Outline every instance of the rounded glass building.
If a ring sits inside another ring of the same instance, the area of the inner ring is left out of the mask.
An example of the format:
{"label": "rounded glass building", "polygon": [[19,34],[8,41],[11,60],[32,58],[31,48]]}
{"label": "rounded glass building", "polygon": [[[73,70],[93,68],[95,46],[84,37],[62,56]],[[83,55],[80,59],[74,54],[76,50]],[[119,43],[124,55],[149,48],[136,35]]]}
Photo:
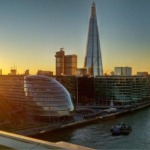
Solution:
{"label": "rounded glass building", "polygon": [[24,89],[27,100],[26,107],[27,105],[27,111],[34,117],[46,118],[49,117],[58,117],[69,116],[70,114],[74,109],[74,107],[69,93],[64,86],[62,86],[59,82],[54,79],[53,78],[40,75],[30,75],[24,77]]}

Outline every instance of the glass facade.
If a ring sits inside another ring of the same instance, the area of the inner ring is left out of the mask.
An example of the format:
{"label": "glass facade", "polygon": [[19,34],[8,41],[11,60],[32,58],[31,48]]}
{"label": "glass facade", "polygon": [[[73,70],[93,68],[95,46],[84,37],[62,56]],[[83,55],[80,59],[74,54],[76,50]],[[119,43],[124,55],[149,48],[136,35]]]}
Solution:
{"label": "glass facade", "polygon": [[102,62],[101,52],[99,38],[98,28],[96,14],[95,4],[94,1],[93,1],[91,9],[91,15],[89,25],[88,38],[87,43],[86,54],[85,58],[84,67],[87,68],[88,72],[88,74],[94,76],[99,75],[103,75],[103,71]]}
{"label": "glass facade", "polygon": [[76,105],[77,95],[77,80],[76,76],[56,76],[55,79],[63,85],[69,92],[71,96],[71,98],[73,102],[74,105]]}
{"label": "glass facade", "polygon": [[71,112],[75,109],[74,108],[71,97],[69,93],[64,86],[62,86],[59,82],[54,79],[53,78],[40,75],[27,76],[21,75],[0,75],[0,98],[1,104],[4,100],[7,102],[11,105],[11,112],[7,112],[10,114],[13,114],[19,111],[24,112],[26,113],[28,118],[32,118],[31,117],[47,119],[48,117],[52,118],[56,118],[68,116],[68,117],[71,116]]}
{"label": "glass facade", "polygon": [[114,75],[123,76],[131,76],[132,74],[132,68],[130,67],[115,67],[115,70]]}
{"label": "glass facade", "polygon": [[23,106],[24,102],[25,104],[26,99],[24,95],[24,76],[22,75],[0,75],[0,93],[5,99],[13,104],[17,107]]}
{"label": "glass facade", "polygon": [[24,88],[25,94],[28,100],[27,105],[27,110],[30,114],[31,115],[41,117],[49,117],[47,116],[56,117],[66,116],[70,115],[70,112],[74,110],[74,107],[69,93],[59,82],[52,78],[44,76],[35,76],[37,75],[31,76],[25,76],[24,81]]}
{"label": "glass facade", "polygon": [[119,105],[134,104],[146,101],[150,99],[150,77],[146,77],[130,76],[106,76],[104,77],[98,77],[94,78],[95,96],[96,103],[100,105],[109,105],[111,100],[113,100],[114,103]]}
{"label": "glass facade", "polygon": [[94,95],[94,77],[88,77],[84,76],[86,77],[79,77],[77,78],[78,82],[78,99],[77,101],[78,105],[91,105],[95,104]]}

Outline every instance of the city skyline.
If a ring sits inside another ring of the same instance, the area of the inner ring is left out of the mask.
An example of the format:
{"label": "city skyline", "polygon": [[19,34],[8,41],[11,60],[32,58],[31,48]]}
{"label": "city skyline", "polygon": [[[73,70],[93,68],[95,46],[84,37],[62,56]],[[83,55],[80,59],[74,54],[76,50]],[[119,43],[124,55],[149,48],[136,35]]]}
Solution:
{"label": "city skyline", "polygon": [[[55,72],[55,52],[59,50],[59,48],[64,47],[67,54],[74,54],[78,55],[78,68],[83,67],[84,65],[84,59],[86,47],[88,30],[88,24],[90,16],[90,9],[92,0],[39,0],[0,0],[0,29],[1,33],[0,38],[0,69],[2,69],[4,74],[9,74],[11,67],[16,66],[18,73],[22,73],[27,69],[29,69],[31,74],[35,74],[39,70],[49,70]],[[133,75],[138,71],[150,71],[150,62],[149,57],[150,51],[149,46],[150,48],[150,22],[149,17],[150,9],[149,11],[150,1],[148,0],[95,0],[97,12],[97,18],[100,37],[101,48],[104,73],[109,73],[114,70],[114,67],[119,66],[129,66],[133,68]]]}

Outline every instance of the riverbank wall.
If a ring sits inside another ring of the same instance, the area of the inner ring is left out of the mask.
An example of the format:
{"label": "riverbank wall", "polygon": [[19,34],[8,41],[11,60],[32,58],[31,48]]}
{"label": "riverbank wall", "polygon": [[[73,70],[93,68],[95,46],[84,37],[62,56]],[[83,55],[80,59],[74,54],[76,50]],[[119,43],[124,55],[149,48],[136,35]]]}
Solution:
{"label": "riverbank wall", "polygon": [[27,130],[22,130],[15,132],[15,133],[27,136],[35,136],[41,134],[43,134],[47,132],[52,132],[65,129],[72,128],[77,128],[83,126],[85,126],[91,124],[100,120],[106,120],[112,118],[119,117],[123,115],[127,115],[135,112],[150,106],[150,103],[145,103],[147,104],[144,104],[137,106],[127,108],[123,110],[112,113],[111,113],[100,115],[96,117],[92,118],[84,119],[80,121],[72,122],[67,124],[56,126],[44,126],[36,128],[26,129]]}

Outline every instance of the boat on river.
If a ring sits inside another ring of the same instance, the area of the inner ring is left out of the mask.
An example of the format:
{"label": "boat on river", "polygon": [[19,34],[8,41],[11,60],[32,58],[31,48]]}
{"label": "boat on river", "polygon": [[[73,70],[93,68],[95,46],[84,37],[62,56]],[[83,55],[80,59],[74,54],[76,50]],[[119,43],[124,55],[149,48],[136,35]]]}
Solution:
{"label": "boat on river", "polygon": [[112,127],[110,131],[111,131],[112,135],[128,135],[132,130],[131,126],[127,125],[124,124],[124,123],[120,123]]}

